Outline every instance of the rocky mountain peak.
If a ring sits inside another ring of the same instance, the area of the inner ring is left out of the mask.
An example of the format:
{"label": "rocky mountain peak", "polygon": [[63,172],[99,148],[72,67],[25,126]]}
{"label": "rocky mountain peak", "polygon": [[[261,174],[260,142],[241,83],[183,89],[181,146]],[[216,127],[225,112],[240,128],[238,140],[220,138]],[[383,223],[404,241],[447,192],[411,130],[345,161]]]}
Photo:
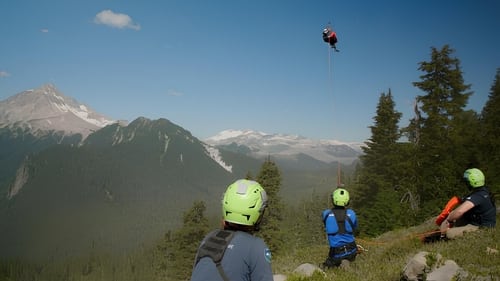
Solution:
{"label": "rocky mountain peak", "polygon": [[117,122],[94,111],[87,106],[70,97],[65,96],[52,84],[46,84],[36,89],[27,90],[10,97],[5,100],[0,102],[0,128],[5,127],[18,127],[27,128],[38,134],[48,131],[61,131],[68,135],[79,134],[84,138],[94,131],[105,126]]}

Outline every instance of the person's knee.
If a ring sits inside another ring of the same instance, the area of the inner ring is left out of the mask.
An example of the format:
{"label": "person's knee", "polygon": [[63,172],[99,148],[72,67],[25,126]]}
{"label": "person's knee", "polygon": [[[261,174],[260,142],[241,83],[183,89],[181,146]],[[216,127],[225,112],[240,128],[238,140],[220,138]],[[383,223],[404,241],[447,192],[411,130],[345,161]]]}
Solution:
{"label": "person's knee", "polygon": [[329,268],[338,267],[340,265],[341,261],[341,260],[336,259],[329,257],[328,257],[323,264],[325,267]]}
{"label": "person's knee", "polygon": [[464,233],[468,232],[472,232],[478,230],[479,228],[480,227],[476,226],[468,224],[468,225],[463,226],[459,227],[455,227],[448,229],[446,233],[446,237],[449,239],[454,239],[456,238],[464,235]]}

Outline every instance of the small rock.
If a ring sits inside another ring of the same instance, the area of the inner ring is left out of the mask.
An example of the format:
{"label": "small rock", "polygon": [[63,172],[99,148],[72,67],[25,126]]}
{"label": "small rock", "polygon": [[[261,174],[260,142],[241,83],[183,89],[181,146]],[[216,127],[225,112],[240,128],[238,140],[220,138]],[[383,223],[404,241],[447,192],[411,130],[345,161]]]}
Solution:
{"label": "small rock", "polygon": [[498,254],[499,251],[498,250],[493,248],[487,247],[486,249],[486,253],[489,254]]}
{"label": "small rock", "polygon": [[413,281],[418,281],[423,275],[428,268],[426,264],[426,257],[428,253],[429,252],[420,252],[417,254],[408,262],[403,271],[404,280]]}
{"label": "small rock", "polygon": [[318,266],[309,263],[305,263],[300,265],[293,271],[293,272],[300,275],[308,277],[312,276],[315,271],[317,270],[323,272]]}
{"label": "small rock", "polygon": [[[429,281],[445,281],[456,280],[452,278],[455,278],[459,276],[464,277],[464,273],[460,267],[454,261],[450,260],[445,260],[444,265],[436,269],[428,274],[426,280]],[[459,279],[457,280],[461,280],[463,279]]]}
{"label": "small rock", "polygon": [[287,276],[282,274],[274,274],[273,277],[273,281],[285,281],[287,280]]}

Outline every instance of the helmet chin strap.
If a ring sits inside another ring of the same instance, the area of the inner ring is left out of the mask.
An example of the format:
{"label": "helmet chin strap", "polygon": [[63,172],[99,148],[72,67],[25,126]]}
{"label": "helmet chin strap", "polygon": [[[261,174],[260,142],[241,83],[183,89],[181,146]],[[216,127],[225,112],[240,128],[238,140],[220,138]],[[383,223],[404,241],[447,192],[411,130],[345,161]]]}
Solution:
{"label": "helmet chin strap", "polygon": [[254,231],[256,232],[260,231],[260,223],[256,223],[254,226]]}
{"label": "helmet chin strap", "polygon": [[265,209],[267,208],[264,208],[260,214],[259,218],[258,219],[253,226],[254,226],[254,231],[259,231],[260,229],[260,225],[262,221],[263,215],[264,217]]}

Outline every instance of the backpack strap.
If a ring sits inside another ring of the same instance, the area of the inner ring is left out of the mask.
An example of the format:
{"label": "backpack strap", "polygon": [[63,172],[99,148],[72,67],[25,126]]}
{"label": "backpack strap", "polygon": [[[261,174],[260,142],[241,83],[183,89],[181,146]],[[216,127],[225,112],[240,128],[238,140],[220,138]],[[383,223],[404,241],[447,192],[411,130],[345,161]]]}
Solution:
{"label": "backpack strap", "polygon": [[232,239],[235,233],[234,231],[224,230],[218,230],[211,233],[198,249],[197,257],[195,265],[199,262],[200,259],[207,256],[211,258],[215,264],[220,274],[224,281],[228,281],[230,280],[225,273],[222,267],[221,262],[228,245]]}
{"label": "backpack strap", "polygon": [[333,212],[336,219],[337,224],[338,228],[338,233],[341,234],[347,233],[346,232],[345,227],[346,209],[332,209],[332,213]]}
{"label": "backpack strap", "polygon": [[326,221],[330,214],[333,214],[335,218],[338,228],[338,232],[329,234],[330,235],[335,235],[339,233],[342,234],[346,233],[345,226],[345,222],[347,218],[347,221],[350,225],[352,230],[354,230],[354,224],[349,216],[347,216],[347,209],[344,209],[332,208],[329,213],[326,214],[323,219],[323,222],[326,226]]}

